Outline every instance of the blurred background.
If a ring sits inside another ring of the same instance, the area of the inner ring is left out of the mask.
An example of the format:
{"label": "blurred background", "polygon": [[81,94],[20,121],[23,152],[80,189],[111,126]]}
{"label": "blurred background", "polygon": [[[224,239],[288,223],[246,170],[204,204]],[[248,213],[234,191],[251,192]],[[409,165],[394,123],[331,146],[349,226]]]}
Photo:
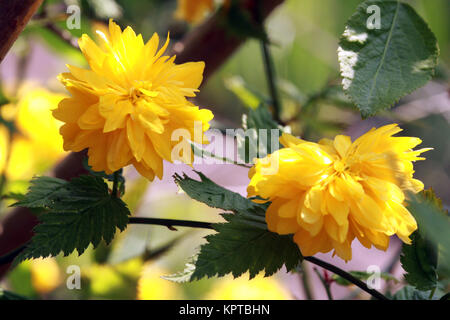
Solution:
{"label": "blurred background", "polygon": [[[427,22],[437,37],[440,49],[440,62],[434,78],[424,87],[399,101],[395,107],[363,122],[358,111],[346,98],[340,88],[339,67],[336,50],[346,22],[361,0],[287,0],[267,19],[266,26],[271,42],[283,107],[282,118],[294,134],[313,141],[345,132],[355,138],[372,127],[392,122],[398,122],[405,131],[401,134],[420,137],[423,141],[422,147],[435,148],[426,154],[427,160],[416,164],[416,177],[435,190],[448,209],[450,202],[450,102],[449,98],[450,34],[450,2],[446,0],[407,0]],[[31,176],[45,173],[67,154],[62,150],[62,139],[58,132],[60,123],[52,117],[50,112],[67,93],[56,78],[58,74],[67,70],[65,64],[87,67],[84,57],[51,28],[64,30],[66,23],[66,7],[74,3],[81,8],[81,30],[72,30],[68,37],[78,37],[83,33],[93,34],[96,28],[102,28],[111,17],[124,28],[129,25],[146,40],[156,31],[163,38],[169,30],[173,45],[221,6],[222,1],[216,1],[212,10],[206,10],[193,19],[183,15],[181,4],[174,0],[109,0],[47,1],[30,22],[0,66],[0,100],[7,99],[0,109],[0,174],[5,177],[0,184],[0,194],[25,193]],[[188,259],[204,241],[203,237],[210,232],[180,228],[176,232],[159,226],[130,226],[126,231],[118,235],[110,246],[102,245],[95,250],[89,249],[80,258],[76,255],[24,262],[9,273],[0,283],[1,287],[31,298],[54,299],[282,299],[327,298],[315,270],[307,266],[301,272],[287,274],[284,269],[272,278],[259,277],[248,282],[248,274],[234,281],[231,277],[203,280],[186,284],[173,283],[160,277],[182,270]],[[219,129],[241,127],[241,116],[268,96],[259,41],[250,39],[204,84],[196,101],[199,106],[212,110],[215,116],[212,126]],[[195,178],[189,166],[165,164],[164,180],[149,182],[130,169],[125,171],[127,179],[125,200],[135,215],[208,221],[220,221],[219,212],[194,201],[179,191],[172,178],[172,174],[185,172]],[[346,263],[328,254],[320,257],[347,270],[364,270],[374,264],[401,279],[402,271],[398,261],[400,242],[394,237],[388,252],[366,249],[354,242],[354,260]],[[244,195],[248,181],[247,169],[229,164],[206,164],[193,167],[219,184]],[[81,266],[81,290],[70,290],[66,288],[67,268],[71,265]],[[331,287],[335,298],[361,298],[366,296],[357,289],[332,283]],[[0,202],[0,218],[8,213],[12,200],[5,198]],[[382,285],[391,288],[401,287],[401,282],[390,281]],[[303,282],[307,277],[310,290],[305,290]],[[316,271],[323,276],[323,270]]]}

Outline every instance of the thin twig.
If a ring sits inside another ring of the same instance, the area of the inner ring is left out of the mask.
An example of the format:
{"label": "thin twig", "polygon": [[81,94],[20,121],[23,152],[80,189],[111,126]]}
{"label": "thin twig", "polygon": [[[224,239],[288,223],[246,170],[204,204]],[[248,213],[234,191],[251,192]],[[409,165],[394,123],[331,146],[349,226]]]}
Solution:
{"label": "thin twig", "polygon": [[432,300],[433,297],[437,288],[438,287],[434,287],[430,292],[428,299],[431,300]]}
{"label": "thin twig", "polygon": [[[209,229],[214,229],[212,225],[214,223],[207,222],[193,221],[187,220],[165,219],[157,218],[135,217],[130,217],[129,220],[129,224],[137,224],[158,225],[165,226],[172,230],[177,230],[174,228],[175,226],[186,227],[198,228]],[[17,248],[0,257],[0,266],[6,264],[11,263],[18,254],[23,250],[24,250],[27,244],[25,244]]]}
{"label": "thin twig", "polygon": [[[261,39],[260,42],[262,53],[265,71],[268,84],[269,91],[274,112],[273,113],[274,118],[279,124],[284,125],[281,119],[281,109],[282,109],[276,85],[276,78],[275,69],[269,46],[269,43],[267,39]],[[257,12],[256,17],[264,34],[266,34],[264,25],[264,21],[262,17],[262,12],[261,3],[258,3],[257,8]]]}
{"label": "thin twig", "polygon": [[0,256],[0,266],[2,265],[12,263],[16,256],[17,256],[24,250],[27,244],[25,244],[13,250],[2,256]]}
{"label": "thin twig", "polygon": [[[131,217],[129,220],[129,224],[139,224],[160,225],[165,226],[172,230],[177,226],[209,229],[213,229],[213,223],[207,222],[184,220],[155,218],[135,217]],[[376,298],[382,300],[389,300],[388,298],[376,290],[368,288],[366,284],[345,271],[333,265],[314,257],[304,257],[305,260],[310,262],[334,273],[349,281]],[[0,257],[0,265],[9,263],[24,249],[26,245],[24,245]]]}
{"label": "thin twig", "polygon": [[304,259],[327,270],[332,272],[338,275],[354,284],[366,292],[370,294],[374,297],[380,300],[389,300],[388,298],[378,291],[374,289],[370,289],[367,284],[358,279],[345,271],[333,265],[314,257],[310,256],[308,257],[304,257]]}
{"label": "thin twig", "polygon": [[253,166],[242,163],[237,162],[226,157],[217,155],[211,152],[204,149],[198,147],[193,144],[191,144],[192,150],[193,148],[194,155],[198,155],[202,157],[203,159],[203,155],[215,159],[231,164],[237,165],[240,166],[247,168],[251,168]]}
{"label": "thin twig", "polygon": [[130,224],[139,224],[160,225],[165,226],[173,230],[173,227],[177,226],[186,227],[200,228],[209,229],[214,229],[211,222],[206,222],[194,221],[186,220],[168,219],[156,218],[136,217],[132,217],[128,219]]}
{"label": "thin twig", "polygon": [[328,283],[320,273],[318,269],[315,266],[313,269],[315,273],[316,273],[324,287],[328,298],[330,300],[334,300],[331,293],[330,287],[330,283]]}
{"label": "thin twig", "polygon": [[443,301],[450,300],[450,292],[447,293],[438,300],[441,300]]}
{"label": "thin twig", "polygon": [[60,28],[52,22],[50,22],[45,24],[45,28],[50,31],[56,35],[64,41],[71,46],[76,49],[79,49],[78,43],[78,39],[71,34],[68,30],[62,29]]}
{"label": "thin twig", "polygon": [[309,272],[307,264],[303,261],[302,263],[301,272],[301,277],[303,288],[303,290],[308,301],[309,300],[313,300],[313,294],[310,282]]}
{"label": "thin twig", "polygon": [[116,171],[115,171],[113,175],[113,186],[112,190],[111,195],[113,198],[117,198],[118,196],[118,186],[119,180],[120,170]]}

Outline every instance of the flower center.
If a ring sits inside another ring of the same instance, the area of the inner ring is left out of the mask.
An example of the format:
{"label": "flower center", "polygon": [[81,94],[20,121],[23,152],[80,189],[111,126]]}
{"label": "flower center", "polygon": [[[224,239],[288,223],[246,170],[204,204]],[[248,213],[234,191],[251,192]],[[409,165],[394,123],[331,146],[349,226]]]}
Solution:
{"label": "flower center", "polygon": [[134,81],[133,85],[130,89],[129,92],[128,97],[132,104],[134,105],[139,101],[142,99],[147,100],[148,100],[157,96],[159,92],[155,91],[152,91],[152,83],[148,81]]}
{"label": "flower center", "polygon": [[334,168],[337,172],[342,172],[349,168],[348,167],[346,163],[342,160],[339,160],[335,161],[333,166]]}

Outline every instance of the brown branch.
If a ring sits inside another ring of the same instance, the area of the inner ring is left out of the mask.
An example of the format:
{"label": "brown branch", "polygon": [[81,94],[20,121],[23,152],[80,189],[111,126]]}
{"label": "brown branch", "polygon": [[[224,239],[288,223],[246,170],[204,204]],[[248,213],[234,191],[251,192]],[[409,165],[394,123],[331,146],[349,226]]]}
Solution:
{"label": "brown branch", "polygon": [[[175,44],[173,48],[173,53],[177,55],[176,62],[181,63],[192,61],[204,61],[206,66],[204,73],[205,79],[215,72],[245,41],[245,38],[234,35],[224,28],[222,21],[224,20],[223,14],[226,14],[226,11],[220,11],[212,16],[205,22],[190,33],[181,41]],[[256,22],[258,17],[254,16],[257,12],[256,7],[258,1],[261,1],[261,17],[263,20],[278,6],[285,0],[242,0],[242,8],[247,11],[252,15]]]}
{"label": "brown branch", "polygon": [[60,28],[57,26],[52,22],[48,22],[45,24],[45,28],[63,40],[76,49],[79,49],[78,43],[78,39],[71,34],[68,30]]}
{"label": "brown branch", "polygon": [[25,26],[41,4],[43,0],[2,0],[0,3],[0,30],[2,31],[2,35],[0,38],[0,62],[1,62]]}
{"label": "brown branch", "polygon": [[[236,50],[244,41],[244,39],[231,35],[223,28],[223,24],[219,23],[223,17],[218,16],[224,12],[220,11],[214,15],[201,25],[188,34],[185,39],[175,45],[173,49],[173,53],[177,54],[176,62],[181,63],[189,61],[205,61],[206,66],[204,78],[205,79],[217,70]],[[11,211],[0,223],[0,256],[5,254],[22,245],[30,239],[32,235],[32,230],[37,222],[36,217],[29,211],[23,208],[18,208]],[[72,153],[61,162],[52,170],[52,175],[67,180],[86,172],[81,163],[85,153]],[[242,0],[242,4],[250,13],[255,12],[254,8],[257,1],[263,1],[262,6],[262,17],[267,17],[271,11],[272,11],[285,0]],[[0,279],[6,272],[9,265],[0,266]],[[30,2],[22,0],[16,2]]]}

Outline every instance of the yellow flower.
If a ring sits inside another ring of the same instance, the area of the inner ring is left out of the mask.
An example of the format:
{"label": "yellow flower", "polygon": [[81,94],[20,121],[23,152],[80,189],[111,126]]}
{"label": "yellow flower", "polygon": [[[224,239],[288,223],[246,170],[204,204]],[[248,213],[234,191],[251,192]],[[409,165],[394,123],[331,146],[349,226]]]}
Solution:
{"label": "yellow flower", "polygon": [[184,20],[190,23],[196,23],[202,20],[205,16],[205,15],[213,10],[213,0],[178,0],[177,11],[176,9],[175,16],[179,19]]}
{"label": "yellow flower", "polygon": [[45,294],[50,292],[57,288],[62,282],[61,275],[58,264],[54,258],[48,258],[44,259],[40,258],[32,261],[31,268],[30,267],[31,274],[31,278],[33,286],[37,292],[41,294]]}
{"label": "yellow flower", "polygon": [[[392,137],[402,130],[395,123],[371,130],[352,142],[349,136],[337,135],[334,140],[324,139],[316,143],[308,142],[286,134],[281,135],[280,141],[285,147],[269,155],[267,159],[259,159],[249,173],[251,180],[247,190],[249,196],[259,196],[271,203],[266,213],[266,219],[269,230],[281,234],[292,234],[303,255],[310,256],[320,252],[326,253],[334,249],[334,253],[346,261],[352,258],[351,244],[355,237],[368,249],[373,245],[378,249],[387,250],[390,236],[395,234],[406,243],[410,243],[409,235],[417,229],[416,221],[404,205],[405,190],[418,192],[424,188],[422,182],[413,178],[413,161],[422,160],[418,155],[430,149],[411,150],[421,143],[421,139],[410,137]],[[263,169],[271,164],[267,160],[278,161],[278,171],[274,174],[265,174]]]}
{"label": "yellow flower", "polygon": [[[18,104],[9,104],[2,107],[2,116],[10,120],[14,120],[19,133],[12,137],[11,153],[6,170],[8,178],[13,180],[22,179],[29,179],[38,172],[44,172],[64,155],[62,148],[63,142],[58,130],[62,123],[53,117],[50,109],[54,109],[62,99],[66,97],[65,95],[54,93],[42,88],[31,88],[29,84],[20,89]],[[5,169],[9,144],[9,133],[5,127],[0,126],[0,172]]]}
{"label": "yellow flower", "polygon": [[154,265],[145,265],[137,286],[137,300],[178,300],[183,299],[183,295],[180,284],[176,283],[161,278],[162,275],[165,275],[171,273],[166,270],[160,268]]}
{"label": "yellow flower", "polygon": [[[90,66],[89,70],[68,65],[70,72],[61,74],[59,78],[73,97],[62,101],[53,113],[54,117],[66,123],[61,127],[65,150],[80,151],[88,147],[89,164],[95,171],[104,171],[109,174],[131,163],[144,176],[151,180],[156,176],[163,178],[163,160],[172,161],[172,148],[180,141],[172,141],[171,136],[175,129],[187,129],[194,142],[201,143],[206,140],[203,134],[209,127],[208,122],[214,117],[209,110],[200,110],[185,98],[194,97],[203,78],[204,62],[193,62],[176,65],[174,61],[175,57],[162,56],[168,45],[169,37],[162,48],[158,50],[159,39],[156,32],[147,43],[129,27],[122,31],[111,19],[109,25],[109,35],[98,31],[101,41],[100,47],[86,34],[79,39],[79,45]],[[194,135],[194,123],[200,123],[200,134]]]}

